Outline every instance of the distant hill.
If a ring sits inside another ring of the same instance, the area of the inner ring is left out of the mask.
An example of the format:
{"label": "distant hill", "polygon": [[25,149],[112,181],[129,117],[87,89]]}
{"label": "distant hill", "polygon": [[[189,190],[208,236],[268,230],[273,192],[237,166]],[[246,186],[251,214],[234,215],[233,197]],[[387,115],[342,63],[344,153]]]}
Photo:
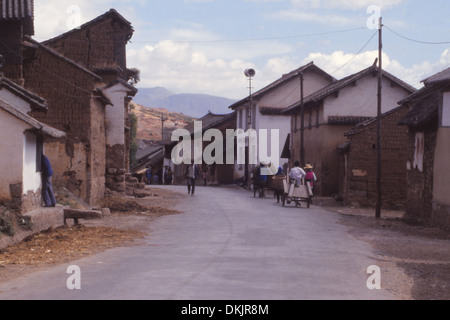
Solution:
{"label": "distant hill", "polygon": [[133,102],[133,112],[136,116],[138,120],[137,139],[141,141],[160,141],[162,132],[162,123],[161,118],[164,117],[164,131],[165,139],[170,139],[170,135],[174,130],[183,128],[196,119],[193,118],[180,113],[172,112],[166,109],[160,108],[148,108]]}
{"label": "distant hill", "polygon": [[157,88],[140,88],[138,94],[133,99],[134,102],[140,105],[150,108],[163,108],[173,112],[181,113],[196,118],[200,118],[207,114],[210,111],[217,114],[226,114],[232,112],[228,107],[235,103],[236,101],[230,99],[202,94],[176,94],[164,88],[159,87]]}

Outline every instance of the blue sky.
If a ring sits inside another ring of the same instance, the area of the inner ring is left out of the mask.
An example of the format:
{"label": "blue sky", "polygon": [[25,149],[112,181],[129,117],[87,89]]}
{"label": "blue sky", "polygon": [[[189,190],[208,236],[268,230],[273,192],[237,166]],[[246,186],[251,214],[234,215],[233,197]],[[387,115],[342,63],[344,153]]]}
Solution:
{"label": "blue sky", "polygon": [[[141,82],[138,87],[164,87],[177,93],[200,93],[240,99],[248,94],[248,83],[243,71],[251,66],[258,72],[253,82],[256,91],[286,73],[312,61],[338,79],[372,65],[377,55],[378,40],[375,30],[368,28],[367,22],[375,12],[368,7],[376,6],[380,8],[383,19],[384,68],[414,86],[420,87],[421,80],[450,66],[450,1],[438,0],[424,1],[410,0],[197,0],[131,1],[127,0],[67,1],[35,0],[36,39],[42,41],[57,35],[94,18],[113,7],[132,23],[136,31],[128,47],[128,64],[141,70]],[[411,39],[428,42],[448,42],[440,44],[426,44],[404,39],[391,31]]]}

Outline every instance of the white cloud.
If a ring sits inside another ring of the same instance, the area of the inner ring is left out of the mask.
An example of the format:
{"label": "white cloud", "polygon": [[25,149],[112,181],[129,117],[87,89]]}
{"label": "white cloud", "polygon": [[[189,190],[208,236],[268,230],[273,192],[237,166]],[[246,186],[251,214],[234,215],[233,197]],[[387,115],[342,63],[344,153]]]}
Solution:
{"label": "white cloud", "polygon": [[233,98],[238,98],[245,94],[245,84],[243,74],[245,69],[252,66],[252,64],[243,60],[235,59],[228,60],[217,58],[209,58],[206,53],[195,49],[187,43],[182,44],[169,41],[163,41],[154,46],[147,46],[138,50],[130,50],[128,53],[129,66],[137,66],[141,71],[141,75],[145,75],[142,81],[139,85],[142,87],[154,87],[161,86],[180,93],[201,93],[221,96]]}
{"label": "white cloud", "polygon": [[357,10],[365,9],[372,5],[377,5],[384,9],[388,9],[399,5],[405,1],[403,0],[376,0],[378,1],[370,0],[290,0],[294,8],[301,9],[307,8],[314,9],[334,9]]}
{"label": "white cloud", "polygon": [[[378,55],[378,51],[367,51],[356,56],[350,53],[345,53],[342,51],[337,51],[330,54],[316,53],[309,54],[302,63],[306,63],[313,61],[320,67],[334,76],[339,79],[362,70],[373,64]],[[422,87],[421,81],[433,74],[437,73],[450,66],[450,48],[443,52],[438,60],[434,62],[427,61],[408,67],[403,65],[398,61],[391,58],[385,51],[383,54],[383,68],[404,81],[417,88]]]}
{"label": "white cloud", "polygon": [[129,4],[143,3],[143,0],[136,1],[128,0],[121,0],[117,1],[109,0],[98,0],[94,1],[88,0],[77,0],[76,2],[72,0],[62,0],[58,1],[50,0],[35,0],[35,22],[36,38],[39,40],[51,38],[60,34],[68,31],[79,25],[91,20],[113,8],[117,9],[126,18],[134,21],[138,21],[134,7]]}
{"label": "white cloud", "polygon": [[284,10],[282,11],[276,12],[267,16],[280,20],[298,21],[309,22],[314,22],[323,24],[340,25],[346,25],[350,24],[354,22],[354,18],[347,15],[346,16],[337,14],[321,12],[322,13],[309,11],[299,10]]}

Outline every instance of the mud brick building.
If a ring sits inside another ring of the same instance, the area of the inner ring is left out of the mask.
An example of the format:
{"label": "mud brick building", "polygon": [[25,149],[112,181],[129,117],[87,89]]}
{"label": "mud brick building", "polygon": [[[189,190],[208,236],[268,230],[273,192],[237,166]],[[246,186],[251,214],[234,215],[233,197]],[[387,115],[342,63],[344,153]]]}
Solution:
{"label": "mud brick building", "polygon": [[441,227],[446,228],[450,227],[450,174],[448,168],[450,156],[449,142],[450,138],[450,69],[447,69],[423,81],[425,85],[421,90],[401,101],[402,105],[407,106],[410,110],[399,123],[407,127],[408,131],[407,152],[408,161],[407,166],[407,204],[406,209],[408,217],[420,221],[430,221]]}
{"label": "mud brick building", "polygon": [[[0,19],[0,27],[6,39],[0,42],[0,53],[6,58],[4,71],[6,76],[47,101],[48,110],[46,114],[31,113],[36,119],[66,133],[65,139],[50,139],[45,145],[45,149],[54,167],[55,173],[54,181],[57,185],[66,187],[88,203],[95,204],[103,197],[107,188],[125,191],[125,174],[128,170],[129,138],[128,113],[128,102],[138,91],[127,83],[133,73],[126,68],[126,45],[134,31],[129,22],[113,9],[78,28],[42,43],[33,40],[33,1],[13,0],[4,8],[5,0],[0,7],[2,13],[8,12],[7,16]],[[108,179],[108,172],[113,172],[114,178]]]}
{"label": "mud brick building", "polygon": [[[211,138],[212,141],[202,141],[202,155],[207,149],[208,154],[217,157],[217,161],[211,164],[206,163],[205,158],[201,167],[208,172],[208,184],[213,184],[217,185],[222,184],[227,185],[235,182],[233,173],[235,168],[234,164],[226,164],[227,150],[227,143],[226,139],[227,135],[227,130],[237,131],[236,120],[237,113],[233,112],[228,114],[216,114],[210,112],[198,120],[202,124],[202,137],[209,130],[213,132],[224,139],[221,146],[215,144],[216,142],[215,138]],[[186,179],[185,175],[186,169],[186,164],[174,165],[171,160],[172,153],[178,142],[166,142],[165,154],[166,164],[169,160],[174,174],[174,184],[184,184]],[[193,122],[184,129],[187,135],[190,135],[192,143],[194,141],[195,128]],[[191,152],[192,160],[194,159],[194,151],[192,148]],[[236,157],[236,151],[234,150],[234,154]],[[203,182],[202,178],[199,179]]]}
{"label": "mud brick building", "polygon": [[[357,124],[371,119],[377,116],[377,96],[378,68],[375,62],[371,67],[334,82],[308,96],[303,100],[286,109],[283,113],[291,114],[294,119],[298,119],[298,132],[292,131],[292,143],[291,154],[300,154],[301,146],[301,128],[303,127],[304,145],[304,160],[314,166],[318,181],[315,185],[316,192],[322,196],[341,195],[340,184],[343,176],[338,147],[347,141],[345,133],[351,130]],[[398,101],[405,98],[417,90],[413,87],[384,70],[382,79],[383,93],[382,113],[385,113],[397,107]],[[301,114],[304,109],[304,122],[301,126]]]}
{"label": "mud brick building", "polygon": [[3,1],[0,1],[0,53],[3,57],[6,63],[3,67],[3,71],[8,78],[22,85],[23,84],[22,65],[23,59],[24,59],[21,40],[23,36],[27,35],[31,36],[34,35],[34,2],[31,0],[27,0]]}
{"label": "mud brick building", "polygon": [[17,211],[21,213],[30,212],[41,207],[42,203],[41,190],[41,154],[44,141],[49,138],[61,138],[65,136],[64,132],[55,129],[38,121],[30,116],[31,111],[45,113],[47,109],[46,101],[6,78],[0,76],[0,137],[0,149],[2,153],[0,160],[0,201],[10,202]]}
{"label": "mud brick building", "polygon": [[[372,207],[377,204],[377,187],[376,183],[377,171],[377,122],[375,118],[360,124],[345,134],[349,141],[339,147],[341,162],[341,178],[340,185],[341,193],[346,203]],[[408,134],[408,129],[397,124],[408,112],[408,107],[400,106],[382,115],[381,126],[382,166],[382,206],[388,208],[404,208],[406,199],[407,186],[406,181],[406,172],[407,152],[406,146]]]}
{"label": "mud brick building", "polygon": [[134,30],[129,22],[115,10],[112,9],[106,13],[84,24],[78,28],[42,43],[101,77],[97,85],[97,92],[106,98],[111,107],[107,107],[105,111],[106,127],[106,186],[110,189],[120,192],[125,191],[125,173],[129,171],[129,149],[130,145],[129,133],[128,105],[132,96],[136,95],[137,90],[126,82],[133,73],[127,68],[126,53],[126,45],[132,37]]}

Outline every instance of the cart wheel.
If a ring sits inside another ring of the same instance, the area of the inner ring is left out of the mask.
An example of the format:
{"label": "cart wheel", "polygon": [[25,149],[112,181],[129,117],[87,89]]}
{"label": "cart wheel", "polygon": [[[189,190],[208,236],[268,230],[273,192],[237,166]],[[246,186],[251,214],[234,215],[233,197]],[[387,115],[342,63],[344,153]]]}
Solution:
{"label": "cart wheel", "polygon": [[296,207],[301,208],[301,202],[299,201],[296,202]]}

